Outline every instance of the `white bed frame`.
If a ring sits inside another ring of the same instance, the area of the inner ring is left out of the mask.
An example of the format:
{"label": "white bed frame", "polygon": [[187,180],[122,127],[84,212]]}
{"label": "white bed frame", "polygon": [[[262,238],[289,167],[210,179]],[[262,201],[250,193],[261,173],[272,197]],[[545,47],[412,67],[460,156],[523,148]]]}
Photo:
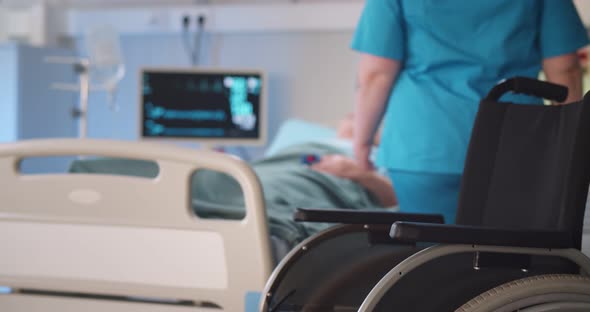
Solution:
{"label": "white bed frame", "polygon": [[[214,152],[192,150],[155,143],[82,139],[46,139],[0,144],[0,283],[17,291],[0,296],[0,311],[20,312],[119,311],[132,312],[171,311],[245,311],[247,305],[262,289],[272,270],[271,252],[262,190],[256,175],[246,163],[236,158]],[[159,164],[159,175],[152,179],[135,177],[87,174],[48,174],[22,175],[18,169],[18,162],[23,158],[62,155],[89,155],[150,160]],[[194,215],[190,203],[189,178],[199,168],[220,171],[234,177],[244,189],[246,216],[242,221],[201,219]],[[213,309],[210,304],[220,306]]]}

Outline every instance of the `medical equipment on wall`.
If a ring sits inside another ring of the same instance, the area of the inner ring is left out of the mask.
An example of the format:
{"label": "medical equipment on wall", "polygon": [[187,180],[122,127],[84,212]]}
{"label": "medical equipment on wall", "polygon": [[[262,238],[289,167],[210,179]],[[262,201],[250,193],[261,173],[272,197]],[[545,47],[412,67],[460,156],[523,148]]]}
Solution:
{"label": "medical equipment on wall", "polygon": [[196,30],[193,36],[191,32],[191,16],[185,15],[182,19],[182,38],[184,47],[192,65],[192,66],[196,66],[200,64],[201,49],[203,45],[203,36],[206,19],[204,15],[200,15],[196,17]]}
{"label": "medical equipment on wall", "polygon": [[120,47],[117,33],[111,28],[106,26],[91,28],[87,33],[84,40],[88,56],[83,58],[48,57],[46,61],[52,63],[72,65],[78,77],[78,82],[74,84],[70,83],[59,82],[53,83],[51,87],[59,90],[79,92],[79,102],[77,107],[73,109],[72,113],[73,117],[78,118],[79,124],[79,137],[84,139],[87,135],[87,122],[88,100],[90,91],[107,91],[108,95],[108,101],[110,108],[114,111],[118,111],[115,98],[118,84],[125,75],[125,67]]}
{"label": "medical equipment on wall", "polygon": [[230,144],[249,145],[263,145],[266,141],[266,87],[265,74],[258,70],[218,69],[201,69],[146,68],[141,71],[139,103],[139,137],[145,140],[172,141],[185,141],[196,142],[205,146]]}

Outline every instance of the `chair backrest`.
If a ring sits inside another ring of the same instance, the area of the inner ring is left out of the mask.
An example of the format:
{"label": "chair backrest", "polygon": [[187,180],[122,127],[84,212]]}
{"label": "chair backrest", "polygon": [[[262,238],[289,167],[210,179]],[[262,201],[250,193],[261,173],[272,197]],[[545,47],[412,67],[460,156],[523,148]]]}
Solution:
{"label": "chair backrest", "polygon": [[456,222],[460,224],[487,226],[499,228],[524,229],[565,230],[572,231],[573,245],[580,249],[585,206],[588,190],[590,162],[590,93],[581,101],[564,105],[528,105],[500,102],[499,97],[506,91],[521,93],[563,101],[563,92],[555,85],[530,79],[517,78],[500,84],[481,102],[474,126],[465,164]]}

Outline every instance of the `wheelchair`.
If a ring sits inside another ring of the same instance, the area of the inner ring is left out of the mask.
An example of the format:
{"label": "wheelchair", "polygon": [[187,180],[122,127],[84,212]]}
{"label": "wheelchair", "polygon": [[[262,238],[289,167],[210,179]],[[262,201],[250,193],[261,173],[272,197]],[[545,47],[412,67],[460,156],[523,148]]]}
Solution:
{"label": "wheelchair", "polygon": [[559,102],[566,100],[568,91],[565,87],[529,78],[515,77],[497,84],[480,103],[469,144],[461,185],[456,224],[444,224],[442,216],[435,215],[312,209],[299,209],[294,216],[298,221],[335,223],[336,225],[305,240],[290,252],[275,269],[265,287],[259,310],[264,312],[293,311],[418,311],[423,312],[438,311],[482,312],[493,311],[590,311],[590,259],[581,252],[582,230],[590,176],[590,93],[581,101],[558,106],[517,104],[499,101],[506,92],[531,95]]}

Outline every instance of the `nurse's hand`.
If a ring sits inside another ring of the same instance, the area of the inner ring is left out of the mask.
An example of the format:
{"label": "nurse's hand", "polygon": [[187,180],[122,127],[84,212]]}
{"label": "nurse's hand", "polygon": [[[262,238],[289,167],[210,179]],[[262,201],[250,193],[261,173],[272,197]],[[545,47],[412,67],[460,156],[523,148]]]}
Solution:
{"label": "nurse's hand", "polygon": [[371,148],[373,147],[369,145],[360,145],[354,147],[354,153],[356,161],[359,167],[364,170],[374,170],[375,168],[373,164],[370,160]]}
{"label": "nurse's hand", "polygon": [[329,174],[350,180],[360,185],[376,196],[383,207],[391,207],[397,204],[397,199],[391,183],[387,177],[383,176],[376,171],[362,169],[355,160],[342,155],[323,155],[319,161],[311,166],[311,169],[324,173]]}
{"label": "nurse's hand", "polygon": [[325,155],[321,157],[320,161],[312,165],[311,168],[314,170],[347,179],[354,180],[366,172],[352,159],[342,155],[335,154],[333,155]]}
{"label": "nurse's hand", "polygon": [[560,105],[580,101],[583,96],[583,87],[582,80],[583,74],[578,53],[570,53],[562,55],[543,59],[543,69],[547,79],[547,81],[562,85],[568,87],[568,97],[563,103],[551,103],[554,105]]}

